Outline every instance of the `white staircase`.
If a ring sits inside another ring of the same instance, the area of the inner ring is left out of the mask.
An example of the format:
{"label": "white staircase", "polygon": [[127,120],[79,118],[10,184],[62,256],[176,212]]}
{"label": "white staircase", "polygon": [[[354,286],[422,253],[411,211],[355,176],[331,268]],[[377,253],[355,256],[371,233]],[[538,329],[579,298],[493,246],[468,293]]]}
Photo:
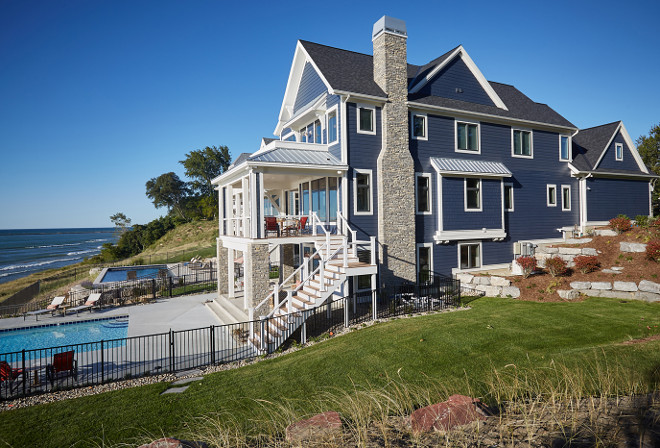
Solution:
{"label": "white staircase", "polygon": [[[350,231],[346,223],[346,227],[352,234],[352,243],[348,244],[348,238],[344,235],[331,235],[323,228],[325,235],[318,238],[315,242],[316,251],[309,259],[319,259],[319,266],[311,272],[299,286],[290,291],[286,291],[287,297],[280,302],[281,288],[303,268],[305,263],[280,285],[276,286],[274,291],[262,301],[260,305],[272,299],[274,305],[272,311],[262,320],[258,322],[252,330],[250,341],[259,352],[271,352],[275,350],[295,332],[306,319],[312,310],[326,303],[328,299],[335,293],[349,276],[376,272],[375,258],[372,254],[371,263],[361,263],[357,256],[355,232]],[[373,237],[370,242],[361,242],[370,244],[373,255],[375,249],[375,240]],[[267,334],[264,339],[261,334]]]}

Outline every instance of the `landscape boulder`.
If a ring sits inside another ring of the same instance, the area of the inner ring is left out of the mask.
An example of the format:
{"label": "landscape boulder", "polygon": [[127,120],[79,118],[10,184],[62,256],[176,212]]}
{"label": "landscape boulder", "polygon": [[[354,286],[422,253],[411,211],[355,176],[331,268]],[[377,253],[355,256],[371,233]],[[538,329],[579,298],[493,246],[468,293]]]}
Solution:
{"label": "landscape boulder", "polygon": [[634,292],[638,290],[638,287],[636,283],[632,282],[615,281],[613,285],[613,289],[619,291],[621,291]]}
{"label": "landscape boulder", "polygon": [[490,279],[489,277],[481,276],[475,276],[472,281],[473,284],[477,285],[490,286]]}
{"label": "landscape boulder", "polygon": [[570,285],[571,288],[576,289],[582,290],[583,289],[590,289],[591,287],[591,283],[589,282],[581,282],[575,281],[577,282],[571,282]]}
{"label": "landscape boulder", "polygon": [[660,301],[660,294],[655,294],[650,292],[638,291],[633,294],[633,298],[639,300],[643,300],[649,302],[655,302]]}
{"label": "landscape boulder", "polygon": [[642,280],[639,284],[639,290],[641,291],[648,292],[656,294],[660,294],[660,284],[658,283],[653,282],[645,280]]}
{"label": "landscape boulder", "polygon": [[337,412],[330,411],[315,415],[308,419],[298,421],[293,423],[286,428],[286,440],[289,442],[298,442],[302,440],[321,438],[341,434],[342,430],[342,424],[340,416]]}
{"label": "landscape boulder", "polygon": [[639,243],[625,242],[620,242],[620,251],[622,252],[637,253],[642,253],[646,251],[646,244]]}
{"label": "landscape boulder", "polygon": [[580,295],[579,291],[575,290],[557,290],[557,293],[561,299],[572,300],[578,299]]}
{"label": "landscape boulder", "polygon": [[446,431],[457,426],[461,426],[477,420],[486,420],[486,413],[480,408],[480,400],[461,395],[453,395],[446,401],[418,409],[411,414],[410,418],[410,422],[413,432],[419,433],[426,432],[430,432],[435,430]]}
{"label": "landscape boulder", "polygon": [[518,287],[512,286],[502,287],[501,297],[507,297],[516,298],[520,297],[520,290]]}
{"label": "landscape boulder", "polygon": [[578,255],[582,253],[582,249],[580,248],[564,247],[560,247],[559,250],[559,254],[570,255]]}
{"label": "landscape boulder", "polygon": [[598,229],[600,230],[595,230],[595,232],[594,233],[599,236],[617,236],[617,234],[615,231],[608,229]]}
{"label": "landscape boulder", "polygon": [[611,282],[591,282],[591,289],[598,290],[611,290],[612,286]]}
{"label": "landscape boulder", "polygon": [[582,255],[589,256],[596,256],[598,255],[598,251],[596,249],[592,248],[582,248]]}
{"label": "landscape boulder", "polygon": [[490,282],[492,286],[510,286],[511,282],[511,281],[507,279],[502,277],[493,276],[490,278]]}
{"label": "landscape boulder", "polygon": [[174,438],[166,437],[154,441],[148,444],[144,444],[139,446],[139,448],[208,448],[207,444],[203,442],[193,442],[189,441],[181,440]]}
{"label": "landscape boulder", "polygon": [[463,273],[459,274],[456,274],[456,279],[460,281],[462,283],[468,284],[471,283],[474,278],[474,275]]}

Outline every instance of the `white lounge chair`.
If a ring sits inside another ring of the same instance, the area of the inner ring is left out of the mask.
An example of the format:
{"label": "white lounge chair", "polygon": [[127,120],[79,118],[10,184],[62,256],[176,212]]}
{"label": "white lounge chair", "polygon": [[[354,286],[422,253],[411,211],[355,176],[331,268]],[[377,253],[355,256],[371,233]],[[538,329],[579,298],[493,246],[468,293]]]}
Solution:
{"label": "white lounge chair", "polygon": [[96,302],[100,299],[101,295],[101,293],[91,293],[86,302],[82,305],[65,310],[65,314],[68,311],[75,311],[77,315],[81,311],[89,309],[91,313],[91,308],[96,305]]}
{"label": "white lounge chair", "polygon": [[34,315],[38,322],[38,316],[42,314],[49,313],[49,312],[53,315],[60,305],[64,302],[65,298],[64,296],[58,296],[53,299],[50,305],[49,305],[44,309],[37,310],[24,313],[24,321],[28,315]]}

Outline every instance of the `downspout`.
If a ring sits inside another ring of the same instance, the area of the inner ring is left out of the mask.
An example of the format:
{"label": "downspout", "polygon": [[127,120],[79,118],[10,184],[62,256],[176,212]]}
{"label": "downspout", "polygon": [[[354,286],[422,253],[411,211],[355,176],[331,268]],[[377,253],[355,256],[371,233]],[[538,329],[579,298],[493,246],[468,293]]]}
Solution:
{"label": "downspout", "polygon": [[654,217],[653,212],[653,204],[652,197],[656,182],[657,182],[658,178],[654,178],[649,181],[649,190],[650,188],[649,195],[649,215],[652,219]]}
{"label": "downspout", "polygon": [[590,173],[585,176],[579,179],[581,185],[580,190],[580,233],[584,234],[586,230],[586,226],[588,217],[587,196],[588,189],[587,184],[587,179],[594,176]]}

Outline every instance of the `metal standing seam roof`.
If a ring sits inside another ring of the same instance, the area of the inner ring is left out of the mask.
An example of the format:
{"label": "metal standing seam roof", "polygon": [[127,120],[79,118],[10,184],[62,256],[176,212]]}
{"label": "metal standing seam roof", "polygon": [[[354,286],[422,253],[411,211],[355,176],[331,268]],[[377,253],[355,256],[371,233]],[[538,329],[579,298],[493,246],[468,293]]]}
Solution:
{"label": "metal standing seam roof", "polygon": [[322,165],[343,166],[340,160],[328,152],[324,151],[308,150],[281,148],[276,148],[251,157],[247,160],[251,162],[280,163],[289,163],[307,165]]}
{"label": "metal standing seam roof", "polygon": [[446,158],[438,158],[432,157],[430,160],[435,169],[440,173],[446,172],[449,173],[472,174],[488,174],[506,177],[512,176],[512,173],[503,163],[490,161],[473,160]]}

